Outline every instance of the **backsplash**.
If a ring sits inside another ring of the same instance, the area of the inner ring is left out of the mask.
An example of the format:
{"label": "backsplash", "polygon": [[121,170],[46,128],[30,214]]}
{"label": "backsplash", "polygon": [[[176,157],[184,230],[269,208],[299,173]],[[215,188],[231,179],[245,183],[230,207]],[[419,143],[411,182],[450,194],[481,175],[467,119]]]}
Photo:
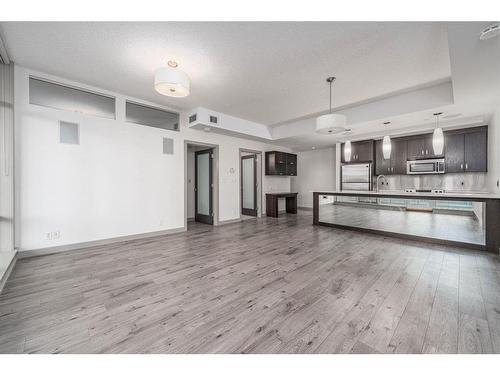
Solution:
{"label": "backsplash", "polygon": [[[446,191],[462,191],[485,192],[487,191],[486,179],[488,173],[468,173],[464,174],[456,173],[449,173],[451,174],[435,175],[400,175],[386,176],[388,185],[380,185],[380,190],[390,190],[419,189],[423,190],[434,189],[443,189]],[[376,184],[376,178],[374,178],[374,184]]]}

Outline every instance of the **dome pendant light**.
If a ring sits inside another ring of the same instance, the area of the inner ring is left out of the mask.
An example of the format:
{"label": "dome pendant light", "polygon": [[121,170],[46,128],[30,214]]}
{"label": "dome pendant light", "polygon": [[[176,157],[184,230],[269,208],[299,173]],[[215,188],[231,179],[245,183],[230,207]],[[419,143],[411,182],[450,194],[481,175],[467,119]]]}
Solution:
{"label": "dome pendant light", "polygon": [[167,67],[163,67],[157,70],[155,74],[155,90],[162,95],[173,97],[187,97],[190,93],[190,80],[186,73],[178,69],[178,64],[174,61],[169,61]]}
{"label": "dome pendant light", "polygon": [[325,80],[330,84],[330,98],[329,113],[325,115],[319,116],[316,120],[316,133],[321,134],[328,135],[337,134],[345,131],[346,121],[346,116],[341,114],[336,113],[332,113],[332,84],[336,77],[329,77]]}
{"label": "dome pendant light", "polygon": [[442,113],[443,112],[438,112],[433,114],[436,116],[436,128],[433,133],[433,138],[432,142],[434,155],[442,155],[444,146],[444,136],[442,128],[439,127],[439,117]]}
{"label": "dome pendant light", "polygon": [[[384,159],[390,159],[391,155],[392,148],[391,139],[389,135],[387,135],[383,137],[382,147],[383,155]],[[385,124],[383,125],[388,125],[391,123],[388,121],[383,123]]]}

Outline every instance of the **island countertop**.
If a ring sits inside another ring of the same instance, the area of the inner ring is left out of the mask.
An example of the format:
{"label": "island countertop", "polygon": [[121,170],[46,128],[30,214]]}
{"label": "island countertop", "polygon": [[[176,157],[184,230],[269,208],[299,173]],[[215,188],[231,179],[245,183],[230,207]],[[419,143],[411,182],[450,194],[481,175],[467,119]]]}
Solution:
{"label": "island countertop", "polygon": [[379,192],[373,191],[361,191],[339,190],[335,190],[331,191],[312,191],[312,193],[316,193],[320,195],[330,195],[353,196],[382,197],[394,197],[424,199],[452,199],[475,200],[496,199],[500,199],[500,194],[484,192],[449,192],[441,193],[419,192],[407,192],[400,190],[380,190]]}

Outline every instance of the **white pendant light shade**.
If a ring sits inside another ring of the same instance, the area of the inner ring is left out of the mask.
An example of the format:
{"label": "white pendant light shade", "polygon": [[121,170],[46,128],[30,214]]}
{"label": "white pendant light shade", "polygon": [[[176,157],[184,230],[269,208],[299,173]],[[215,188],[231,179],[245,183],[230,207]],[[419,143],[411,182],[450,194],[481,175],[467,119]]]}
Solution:
{"label": "white pendant light shade", "polygon": [[383,155],[384,159],[390,159],[392,147],[391,141],[390,137],[386,135],[383,139],[382,149],[383,151]]}
{"label": "white pendant light shade", "polygon": [[185,97],[189,95],[190,91],[190,82],[189,78],[186,73],[175,67],[169,66],[158,69],[155,74],[155,90],[161,94],[172,97]]}
{"label": "white pendant light shade", "polygon": [[352,153],[351,143],[350,141],[346,141],[344,147],[344,159],[346,162],[350,162],[351,158],[351,151]]}
{"label": "white pendant light shade", "polygon": [[337,134],[345,131],[346,121],[346,116],[336,113],[331,113],[325,115],[319,116],[316,120],[316,133],[328,135],[329,134]]}
{"label": "white pendant light shade", "polygon": [[433,147],[434,155],[440,155],[443,153],[444,143],[444,137],[442,128],[436,128],[433,133],[433,138],[432,143]]}

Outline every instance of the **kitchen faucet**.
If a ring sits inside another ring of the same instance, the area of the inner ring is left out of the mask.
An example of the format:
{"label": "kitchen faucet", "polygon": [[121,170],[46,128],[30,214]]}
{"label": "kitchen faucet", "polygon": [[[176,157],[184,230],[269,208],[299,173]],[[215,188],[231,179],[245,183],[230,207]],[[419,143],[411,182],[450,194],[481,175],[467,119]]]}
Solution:
{"label": "kitchen faucet", "polygon": [[379,180],[382,176],[385,181],[387,186],[388,184],[388,182],[385,176],[386,175],[380,175],[377,177],[376,184],[376,191],[378,194],[379,190]]}

